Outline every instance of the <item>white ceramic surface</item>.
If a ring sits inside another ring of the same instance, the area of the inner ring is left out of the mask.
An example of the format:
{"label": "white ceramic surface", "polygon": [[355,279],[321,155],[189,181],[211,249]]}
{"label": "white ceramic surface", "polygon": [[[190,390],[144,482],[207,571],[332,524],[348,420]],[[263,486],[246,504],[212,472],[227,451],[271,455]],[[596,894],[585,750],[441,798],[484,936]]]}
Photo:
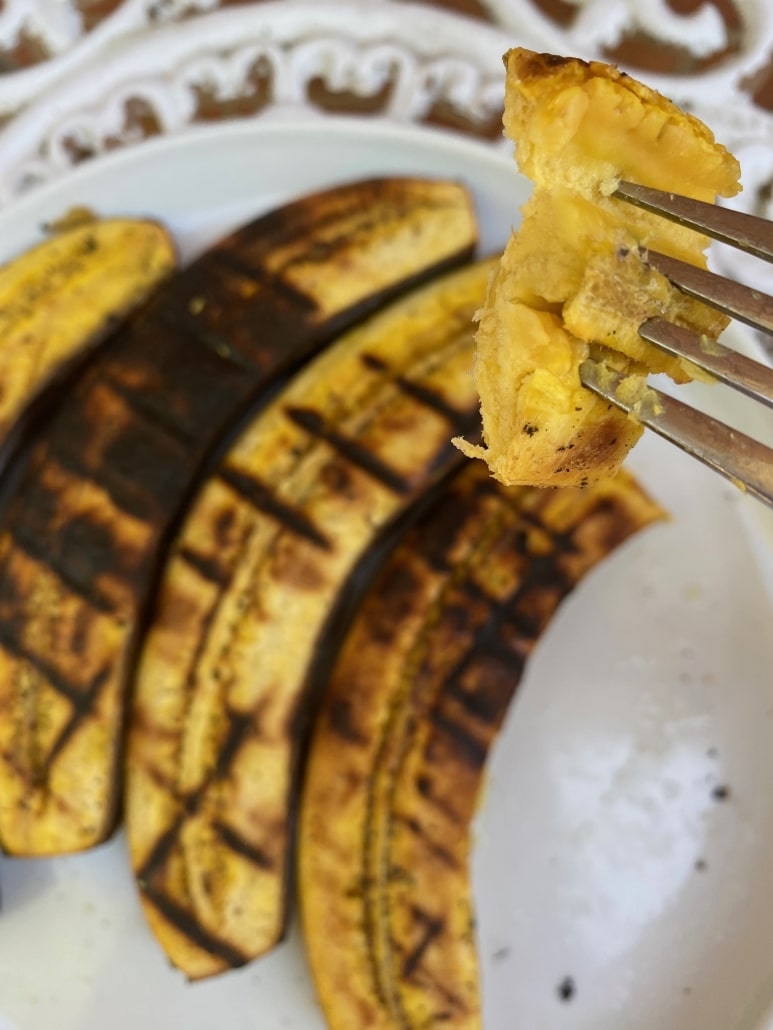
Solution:
{"label": "white ceramic surface", "polygon": [[[594,571],[564,605],[536,652],[494,754],[477,827],[474,869],[487,1030],[761,1030],[773,984],[773,804],[773,533],[760,507],[653,436],[635,450],[632,466],[674,518],[647,531]],[[92,853],[58,860],[0,860],[0,1030],[163,1030],[174,1025],[191,1030],[318,1030],[322,1027],[297,932],[270,957],[220,979],[191,986],[169,968],[142,920],[120,836]],[[87,204],[101,213],[146,213],[166,219],[189,257],[222,231],[290,196],[312,188],[378,172],[453,176],[471,185],[481,218],[485,250],[502,244],[526,191],[509,157],[455,135],[336,118],[303,127],[246,122],[187,132],[102,158],[26,195],[0,216],[0,260],[39,238],[40,225],[75,204]],[[559,999],[557,986],[568,975],[577,989],[570,1002]],[[718,784],[731,791],[722,803],[711,796]]]}

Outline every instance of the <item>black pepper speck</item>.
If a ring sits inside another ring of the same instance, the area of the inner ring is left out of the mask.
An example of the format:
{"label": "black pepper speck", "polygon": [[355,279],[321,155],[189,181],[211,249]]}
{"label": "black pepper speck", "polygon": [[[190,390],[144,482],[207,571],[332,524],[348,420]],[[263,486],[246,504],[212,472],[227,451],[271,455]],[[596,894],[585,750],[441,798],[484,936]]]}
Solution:
{"label": "black pepper speck", "polygon": [[557,988],[557,994],[561,1001],[568,1002],[572,1000],[576,992],[576,986],[572,976],[567,976],[562,979]]}

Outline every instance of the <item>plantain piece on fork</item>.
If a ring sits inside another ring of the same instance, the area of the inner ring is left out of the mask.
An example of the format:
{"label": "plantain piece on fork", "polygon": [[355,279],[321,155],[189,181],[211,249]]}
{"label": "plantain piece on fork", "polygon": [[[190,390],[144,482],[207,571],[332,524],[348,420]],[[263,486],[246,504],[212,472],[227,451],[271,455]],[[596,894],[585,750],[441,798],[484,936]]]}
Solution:
{"label": "plantain piece on fork", "polygon": [[579,369],[587,359],[602,359],[610,377],[619,372],[635,394],[648,372],[665,373],[679,384],[704,374],[680,355],[668,354],[639,333],[640,326],[657,316],[714,342],[728,324],[728,316],[678,288],[655,265],[642,261],[641,247],[705,270],[708,236],[632,205],[615,193],[621,181],[635,181],[665,192],[674,191],[708,203],[739,192],[740,165],[703,124],[661,95],[609,65],[515,49],[506,55],[505,130],[515,143],[519,168],[534,181],[535,189],[523,209],[521,225],[508,242],[480,317],[474,375],[481,402],[484,448],[460,442],[467,454],[485,459],[496,478],[507,484],[545,486],[588,485],[614,473],[643,432],[641,423],[585,387]]}
{"label": "plantain piece on fork", "polygon": [[[773,449],[685,403],[652,387],[640,376],[634,377],[609,369],[600,362],[588,359],[579,367],[582,384],[763,501],[773,506]],[[773,261],[773,224],[765,219],[623,181],[614,195],[769,261]],[[665,353],[688,361],[712,377],[763,404],[773,408],[773,370],[740,353],[662,318],[651,318],[638,329],[641,337]],[[681,291],[761,331],[773,334],[773,298],[742,284],[659,253],[646,250],[641,255],[645,263],[667,277]]]}

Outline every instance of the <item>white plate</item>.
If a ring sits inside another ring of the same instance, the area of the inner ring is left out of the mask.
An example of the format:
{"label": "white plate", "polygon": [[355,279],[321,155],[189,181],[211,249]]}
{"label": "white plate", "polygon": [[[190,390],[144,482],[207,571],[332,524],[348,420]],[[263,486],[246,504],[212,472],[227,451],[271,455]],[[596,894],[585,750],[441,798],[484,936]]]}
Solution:
{"label": "white plate", "polygon": [[[649,437],[636,449],[632,465],[674,518],[642,534],[592,573],[563,606],[532,660],[493,758],[477,831],[475,874],[486,1027],[492,1030],[725,1030],[766,1026],[763,1014],[773,968],[773,803],[773,587],[770,528],[751,501],[657,439]],[[167,1030],[322,1028],[297,933],[269,957],[222,978],[191,986],[169,967],[142,920],[120,836],[90,854],[57,860],[1,860],[4,909],[0,921],[0,1030]],[[473,187],[487,250],[502,244],[526,192],[510,159],[461,137],[412,128],[329,119],[324,124],[297,126],[248,122],[192,131],[111,155],[29,194],[0,216],[0,260],[37,239],[40,225],[77,203],[104,213],[145,213],[166,219],[189,257],[220,232],[294,194],[370,174],[416,173],[457,177]],[[571,1001],[560,1000],[556,987],[567,976],[576,984]],[[717,803],[711,791],[727,784],[730,797]]]}

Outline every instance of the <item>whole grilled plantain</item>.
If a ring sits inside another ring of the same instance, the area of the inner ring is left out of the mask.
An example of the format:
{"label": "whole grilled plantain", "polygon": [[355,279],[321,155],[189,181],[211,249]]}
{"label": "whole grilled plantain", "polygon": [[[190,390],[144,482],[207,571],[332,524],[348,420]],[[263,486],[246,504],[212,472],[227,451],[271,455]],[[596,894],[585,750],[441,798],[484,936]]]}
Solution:
{"label": "whole grilled plantain", "polygon": [[8,853],[42,855],[80,850],[102,841],[114,827],[118,807],[124,707],[138,636],[170,533],[209,462],[231,430],[269,386],[337,332],[408,285],[470,254],[477,231],[468,195],[456,184],[393,178],[352,184],[307,197],[267,215],[231,236],[161,288],[141,313],[100,349],[24,453],[16,455],[12,489],[0,533],[0,797],[0,842]]}
{"label": "whole grilled plantain", "polygon": [[299,820],[299,889],[303,934],[317,991],[331,1030],[447,1027],[468,1030],[481,1026],[473,911],[469,875],[470,829],[487,755],[507,710],[529,654],[560,602],[586,572],[627,537],[660,516],[659,510],[626,475],[586,490],[509,489],[493,483],[484,468],[465,468],[392,553],[364,600],[337,659],[314,728],[308,756]]}
{"label": "whole grilled plantain", "polygon": [[193,979],[213,974],[265,953],[284,932],[299,757],[317,659],[331,643],[331,613],[351,600],[351,588],[379,543],[380,532],[459,459],[449,440],[457,426],[474,426],[478,411],[468,369],[473,347],[473,315],[483,298],[491,260],[434,281],[350,333],[293,380],[237,442],[192,507],[162,581],[156,614],[139,667],[128,736],[125,814],[131,857],[148,920],[173,963]]}
{"label": "whole grilled plantain", "polygon": [[81,353],[100,341],[176,269],[174,242],[162,226],[147,220],[111,219],[90,221],[54,235],[0,268],[0,443],[36,392]]}

